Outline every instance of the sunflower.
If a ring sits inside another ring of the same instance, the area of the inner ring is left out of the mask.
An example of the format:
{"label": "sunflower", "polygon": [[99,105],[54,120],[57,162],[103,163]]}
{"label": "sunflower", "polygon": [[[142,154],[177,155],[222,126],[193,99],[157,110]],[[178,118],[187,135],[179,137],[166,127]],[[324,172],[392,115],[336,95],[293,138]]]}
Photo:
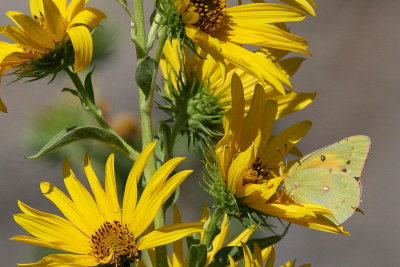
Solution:
{"label": "sunflower", "polygon": [[176,11],[181,19],[183,29],[176,32],[185,32],[186,36],[195,44],[199,46],[214,58],[220,66],[224,66],[226,62],[232,63],[260,80],[263,84],[268,84],[284,95],[284,85],[291,86],[288,78],[283,71],[276,66],[270,59],[253,52],[243,47],[244,44],[265,48],[269,48],[309,54],[306,40],[289,32],[283,23],[303,20],[307,16],[303,7],[308,5],[298,4],[302,1],[288,1],[290,5],[267,3],[240,4],[232,7],[227,6],[226,0],[174,0]]}
{"label": "sunflower", "polygon": [[[240,246],[242,242],[246,242],[256,229],[255,225],[252,227],[246,229],[239,234],[231,241],[227,242],[227,237],[230,226],[230,222],[228,218],[227,214],[225,214],[221,222],[221,226],[220,231],[214,238],[212,243],[211,250],[208,250],[207,253],[206,265],[208,265],[213,261],[214,257],[218,251],[224,247],[229,246]],[[184,253],[182,240],[178,240],[173,243],[173,253],[171,262],[170,266],[176,267],[181,266],[189,266],[188,261],[188,257]],[[200,221],[205,222],[209,219],[210,214],[208,208],[205,207],[202,212]],[[174,223],[181,223],[182,220],[178,209],[175,206],[174,211]],[[202,242],[204,237],[203,233],[200,233],[200,242]]]}
{"label": "sunflower", "polygon": [[44,77],[50,74],[54,74],[72,64],[74,72],[79,72],[85,69],[91,61],[93,50],[92,36],[89,29],[94,28],[100,21],[106,17],[102,12],[94,8],[88,7],[84,7],[86,0],[73,0],[67,5],[67,0],[31,0],[30,4],[31,16],[15,11],[10,11],[5,14],[18,26],[9,25],[5,26],[0,26],[0,32],[16,43],[11,43],[0,41],[0,77],[6,72],[12,69],[19,79],[25,77],[36,79]]}
{"label": "sunflower", "polygon": [[277,217],[300,225],[325,231],[339,233],[346,233],[343,229],[323,219],[321,215],[326,214],[331,214],[330,210],[323,206],[305,203],[294,203],[285,193],[281,186],[283,178],[280,173],[284,165],[282,161],[288,151],[294,154],[301,155],[294,145],[307,133],[311,126],[311,122],[303,121],[289,127],[276,136],[271,135],[277,111],[277,105],[275,101],[269,100],[265,101],[265,91],[258,87],[255,88],[254,97],[247,115],[244,114],[244,104],[243,89],[232,86],[232,92],[233,103],[232,108],[226,116],[224,122],[225,135],[216,146],[215,151],[218,167],[222,179],[239,204],[267,215]]}
{"label": "sunflower", "polygon": [[[163,109],[178,121],[180,117],[190,118],[187,120],[195,120],[198,116],[204,120],[193,126],[201,125],[205,127],[191,127],[187,124],[186,128],[190,129],[190,134],[195,135],[202,132],[202,129],[215,129],[221,127],[221,120],[225,112],[230,109],[232,104],[231,87],[231,83],[241,83],[236,79],[231,79],[234,73],[238,75],[243,84],[243,89],[245,101],[245,111],[249,109],[255,86],[262,87],[265,92],[266,99],[271,99],[277,101],[278,105],[277,119],[304,108],[310,104],[315,97],[315,93],[306,93],[296,92],[292,90],[286,90],[284,96],[268,85],[262,86],[258,84],[260,80],[232,64],[227,64],[227,71],[226,75],[222,72],[214,58],[208,57],[205,51],[198,48],[196,54],[191,53],[187,47],[180,45],[177,39],[173,39],[165,44],[163,56],[160,65],[165,81],[164,91],[162,93],[167,102]],[[271,59],[278,68],[280,69],[289,77],[293,76],[304,60],[302,57],[291,57],[283,59],[287,54],[287,52],[274,50],[261,49],[256,53],[262,56]]]}
{"label": "sunflower", "polygon": [[[259,246],[254,242],[254,256],[252,256],[249,248],[246,244],[242,243],[244,258],[244,267],[262,267],[264,261],[265,263],[264,267],[273,267],[275,262],[275,254],[274,247],[272,246],[266,248],[261,250]],[[280,267],[296,267],[296,261],[289,261]],[[230,267],[235,267],[236,265],[232,257],[230,257]],[[311,267],[311,264],[304,264],[298,267]]]}
{"label": "sunflower", "polygon": [[85,172],[94,197],[87,190],[77,179],[73,173],[67,161],[64,162],[63,170],[64,182],[71,198],[67,196],[58,188],[47,182],[42,182],[40,186],[42,193],[59,208],[65,218],[48,213],[36,210],[21,202],[18,203],[22,213],[14,215],[15,221],[33,236],[14,236],[12,240],[66,251],[74,254],[52,254],[45,257],[36,263],[20,264],[19,266],[92,266],[102,265],[125,266],[131,262],[139,262],[141,257],[141,251],[169,243],[179,239],[189,234],[202,231],[203,222],[173,224],[150,231],[148,229],[157,212],[163,204],[192,171],[186,170],[177,173],[167,180],[168,176],[184,158],[175,158],[162,165],[153,176],[138,200],[137,185],[147,161],[154,149],[156,143],[152,142],[146,147],[136,161],[129,174],[124,193],[122,207],[120,207],[116,187],[113,154],[108,158],[105,168],[105,190],[101,185],[92,168],[89,157],[85,158]]}

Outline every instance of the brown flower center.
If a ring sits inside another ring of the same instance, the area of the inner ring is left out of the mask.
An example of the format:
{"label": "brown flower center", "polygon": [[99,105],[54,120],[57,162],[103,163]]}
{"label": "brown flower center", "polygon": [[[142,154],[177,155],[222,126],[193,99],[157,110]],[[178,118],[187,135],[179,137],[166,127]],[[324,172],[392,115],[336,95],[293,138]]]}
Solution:
{"label": "brown flower center", "polygon": [[121,224],[119,221],[115,221],[111,222],[106,222],[93,234],[91,238],[92,242],[91,246],[92,250],[92,255],[97,259],[100,264],[108,264],[118,266],[125,263],[133,262],[137,263],[140,259],[141,254],[136,245],[135,238],[126,225]]}
{"label": "brown flower center", "polygon": [[258,157],[255,162],[254,162],[244,171],[242,179],[242,185],[250,184],[261,184],[267,181],[270,177],[269,177],[271,169],[267,168],[267,166],[259,161]]}
{"label": "brown flower center", "polygon": [[211,34],[222,26],[223,18],[225,14],[226,4],[226,0],[192,0],[191,6],[195,7],[195,12],[199,14],[199,20],[196,24],[202,31],[208,34]]}

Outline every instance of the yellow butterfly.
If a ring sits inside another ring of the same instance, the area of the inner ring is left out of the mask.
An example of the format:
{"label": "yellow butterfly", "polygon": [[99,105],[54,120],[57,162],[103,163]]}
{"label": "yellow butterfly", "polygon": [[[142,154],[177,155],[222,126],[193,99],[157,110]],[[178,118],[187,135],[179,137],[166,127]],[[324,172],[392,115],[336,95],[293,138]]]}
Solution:
{"label": "yellow butterfly", "polygon": [[332,211],[333,216],[324,216],[337,225],[341,224],[353,214],[360,204],[361,188],[360,177],[368,155],[370,147],[370,140],[369,136],[357,135],[349,137],[320,149],[302,158],[290,168],[284,179],[284,186],[287,193],[296,203],[309,203],[323,205]]}

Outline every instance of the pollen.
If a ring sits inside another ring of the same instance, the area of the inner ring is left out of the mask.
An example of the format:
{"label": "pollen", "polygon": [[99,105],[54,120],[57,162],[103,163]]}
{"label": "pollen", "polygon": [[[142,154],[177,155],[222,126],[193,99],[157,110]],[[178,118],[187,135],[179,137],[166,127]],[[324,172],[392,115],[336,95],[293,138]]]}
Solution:
{"label": "pollen", "polygon": [[91,237],[92,245],[91,243],[92,255],[96,258],[100,264],[103,264],[119,266],[126,263],[138,263],[140,259],[141,253],[137,248],[134,236],[129,230],[127,226],[122,224],[118,221],[111,222],[105,222]]}
{"label": "pollen", "polygon": [[40,12],[39,15],[33,15],[33,17],[43,28],[45,25],[45,18],[42,12]]}
{"label": "pollen", "polygon": [[211,34],[223,26],[223,18],[225,14],[226,4],[226,0],[192,0],[191,6],[195,7],[195,11],[200,17],[198,21],[195,25],[199,27],[204,33]]}
{"label": "pollen", "polygon": [[242,185],[251,184],[249,183],[256,184],[261,184],[267,181],[270,173],[270,169],[269,169],[258,160],[260,159],[255,159],[257,160],[253,163],[244,171],[242,181]]}

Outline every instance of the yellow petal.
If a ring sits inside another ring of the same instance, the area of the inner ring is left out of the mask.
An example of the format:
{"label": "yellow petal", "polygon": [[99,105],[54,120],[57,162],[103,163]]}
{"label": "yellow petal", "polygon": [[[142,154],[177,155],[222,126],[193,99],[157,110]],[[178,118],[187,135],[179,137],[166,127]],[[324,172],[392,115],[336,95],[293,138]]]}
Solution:
{"label": "yellow petal", "polygon": [[72,21],[77,14],[84,8],[85,0],[72,0],[68,6],[67,9],[67,17],[68,21]]}
{"label": "yellow petal", "polygon": [[257,23],[274,23],[294,21],[299,21],[304,19],[305,17],[304,13],[298,9],[287,5],[267,3],[253,3],[251,4],[239,5],[232,7],[226,9],[228,15],[235,26],[241,22],[237,23],[238,20],[246,20],[250,22]]}
{"label": "yellow petal", "polygon": [[267,259],[267,261],[264,267],[272,267],[274,266],[275,258],[275,253],[274,246],[270,246],[262,250],[262,257],[264,260]]}
{"label": "yellow petal", "polygon": [[[241,130],[245,128],[242,127],[244,119],[244,103],[243,87],[240,79],[235,73],[232,77],[231,85],[232,105],[232,107],[229,116],[231,123],[229,126],[235,134],[235,138],[237,136],[241,136]],[[224,129],[226,133],[227,132],[229,131],[229,127],[225,127]]]}
{"label": "yellow petal", "polygon": [[262,267],[262,264],[263,262],[261,250],[258,244],[256,243],[254,243],[254,265],[252,266],[257,267]]}
{"label": "yellow petal", "polygon": [[0,99],[0,111],[4,113],[5,113],[9,112],[7,110],[7,108],[3,102],[1,98]]}
{"label": "yellow petal", "polygon": [[164,203],[172,194],[181,183],[186,179],[189,174],[193,172],[192,170],[186,170],[178,173],[173,176],[165,183],[161,187],[158,191],[153,194],[142,194],[141,198],[135,211],[134,219],[131,228],[135,236],[140,236],[143,232],[150,224],[154,218],[157,212]]}
{"label": "yellow petal", "polygon": [[221,226],[221,230],[219,234],[215,236],[214,240],[212,242],[212,248],[207,254],[207,258],[206,265],[210,264],[212,260],[213,260],[215,255],[223,246],[225,242],[226,237],[229,229],[229,224],[227,214],[224,214],[223,221],[222,219]]}
{"label": "yellow petal", "polygon": [[[183,266],[184,264],[184,262],[183,262],[185,258],[183,252],[183,241],[179,239],[178,241],[173,242],[172,263],[172,266],[176,267]],[[180,213],[178,208],[177,205],[174,204],[173,209],[173,223],[175,224],[182,223],[182,221]]]}
{"label": "yellow petal", "polygon": [[[30,38],[30,36],[20,29],[14,26],[10,25],[6,26],[1,33],[3,34],[16,43],[25,48],[28,48],[34,51],[39,53],[44,52],[44,48],[42,47]],[[24,53],[26,58],[33,58],[36,56],[25,53]]]}
{"label": "yellow petal", "polygon": [[246,242],[247,242],[249,238],[256,229],[256,225],[252,225],[251,228],[247,228],[241,233],[233,240],[226,245],[227,246],[236,246],[240,245],[241,242],[245,243]]}
{"label": "yellow petal", "polygon": [[46,27],[48,31],[52,34],[55,42],[62,41],[65,35],[65,30],[64,19],[58,7],[53,1],[54,0],[43,0],[43,4],[45,20]]}
{"label": "yellow petal", "polygon": [[238,45],[231,43],[221,43],[221,52],[224,57],[233,64],[244,70],[248,72],[252,75],[258,78],[262,83],[273,86],[276,90],[282,94],[286,93],[285,92],[282,83],[286,84],[287,86],[291,87],[290,83],[288,79],[284,73],[273,63],[268,59],[256,53],[250,51]]}
{"label": "yellow petal", "polygon": [[300,110],[306,107],[313,102],[314,98],[315,100],[316,93],[301,93],[292,91],[285,94],[287,95],[272,98],[278,102],[278,111],[276,115],[276,119],[278,119],[295,112]]}
{"label": "yellow petal", "polygon": [[43,258],[39,261],[35,263],[23,264],[17,264],[21,267],[57,267],[61,266],[66,267],[78,267],[97,266],[99,263],[94,256],[88,255],[61,254],[52,254]]}
{"label": "yellow petal", "polygon": [[228,173],[227,185],[229,190],[231,190],[231,193],[235,195],[239,192],[242,187],[242,181],[243,173],[249,166],[252,161],[253,163],[255,158],[254,153],[254,147],[250,146],[247,150],[241,153],[235,158],[230,167]]}
{"label": "yellow petal", "polygon": [[121,215],[119,202],[118,198],[116,182],[115,178],[114,159],[114,154],[111,154],[108,158],[105,168],[105,189],[107,198],[109,201],[112,208],[112,211],[114,220],[119,220],[121,219]]}
{"label": "yellow petal", "polygon": [[267,147],[263,152],[261,156],[261,162],[267,162],[271,166],[276,166],[283,158],[288,151],[290,151],[293,146],[294,145],[301,140],[311,127],[311,121],[302,121],[291,126],[283,131],[270,142]]}
{"label": "yellow petal", "polygon": [[168,177],[172,172],[185,158],[186,157],[177,157],[170,160],[161,166],[153,175],[149,182],[146,186],[143,192],[143,195],[149,194],[153,194],[156,191],[163,187],[163,184]]}
{"label": "yellow petal", "polygon": [[33,47],[40,51],[44,51],[46,48],[50,49],[54,49],[54,43],[52,39],[48,35],[41,25],[36,20],[29,16],[25,14],[18,12],[14,11],[10,11],[5,14],[15,23],[15,24],[19,26],[23,33],[28,37],[25,38],[30,40],[30,44],[26,44],[30,47]]}
{"label": "yellow petal", "polygon": [[[253,267],[253,263],[254,264],[252,257],[251,252],[247,245],[243,243],[242,244],[244,256],[244,266],[247,267]],[[254,266],[255,267],[255,264]]]}
{"label": "yellow petal", "polygon": [[28,232],[34,236],[46,241],[51,242],[58,242],[62,248],[68,251],[76,253],[86,253],[90,251],[90,238],[86,236],[76,228],[70,223],[68,221],[54,220],[54,218],[38,217],[33,215],[23,214],[17,214],[13,216],[17,224],[18,224]]}
{"label": "yellow petal", "polygon": [[29,0],[30,4],[30,10],[33,18],[35,16],[40,17],[41,14],[44,14],[43,5],[43,0]]}
{"label": "yellow petal", "polygon": [[71,27],[77,24],[82,24],[92,28],[98,25],[100,21],[107,17],[106,16],[106,15],[98,9],[87,7],[81,11],[70,21],[69,26],[70,27]]}
{"label": "yellow petal", "polygon": [[191,234],[204,231],[203,227],[204,223],[200,222],[196,222],[192,223],[187,223],[175,224],[159,228],[151,232],[140,239],[137,245],[139,250],[147,249],[173,242],[186,236]]}
{"label": "yellow petal", "polygon": [[92,58],[93,50],[93,44],[92,37],[88,29],[84,26],[76,26],[78,27],[73,27],[67,30],[69,36],[73,45],[75,53],[74,72],[79,72],[85,69],[90,63]]}
{"label": "yellow petal", "polygon": [[78,228],[87,235],[91,235],[96,229],[95,227],[91,225],[89,221],[86,220],[85,214],[83,214],[77,209],[75,205],[63,192],[53,185],[47,182],[41,182],[40,185],[40,189],[44,196],[54,203],[64,216]]}
{"label": "yellow petal", "polygon": [[123,200],[123,213],[122,211],[123,218],[122,220],[129,225],[132,223],[136,206],[137,200],[137,185],[142,173],[145,166],[155,147],[156,142],[152,142],[145,147],[135,162],[128,176],[127,181],[125,186],[125,190]]}
{"label": "yellow petal", "polygon": [[316,6],[315,2],[312,0],[280,0],[283,2],[287,3],[308,13],[313,16],[316,16],[315,10],[314,10],[313,6]]}
{"label": "yellow petal", "polygon": [[88,181],[93,193],[96,200],[97,205],[101,214],[105,220],[110,221],[114,220],[114,216],[112,207],[112,203],[107,199],[106,194],[97,177],[92,167],[90,159],[88,152],[85,156],[84,166],[84,170]]}
{"label": "yellow petal", "polygon": [[[244,121],[242,125],[239,125],[245,130],[240,133],[242,133],[238,142],[239,147],[240,151],[244,151],[255,139],[260,131],[259,127],[253,127],[256,126],[263,125],[263,122],[270,119],[269,117],[265,117],[263,113],[264,109],[265,99],[265,94],[263,89],[256,87],[256,89],[254,92],[254,96],[250,108]],[[272,121],[274,122],[274,118]]]}
{"label": "yellow petal", "polygon": [[100,226],[104,222],[104,218],[101,215],[95,201],[91,195],[86,189],[78,180],[75,176],[67,160],[63,161],[63,171],[64,183],[73,201],[75,206],[85,218],[85,219],[91,226],[96,227]]}

